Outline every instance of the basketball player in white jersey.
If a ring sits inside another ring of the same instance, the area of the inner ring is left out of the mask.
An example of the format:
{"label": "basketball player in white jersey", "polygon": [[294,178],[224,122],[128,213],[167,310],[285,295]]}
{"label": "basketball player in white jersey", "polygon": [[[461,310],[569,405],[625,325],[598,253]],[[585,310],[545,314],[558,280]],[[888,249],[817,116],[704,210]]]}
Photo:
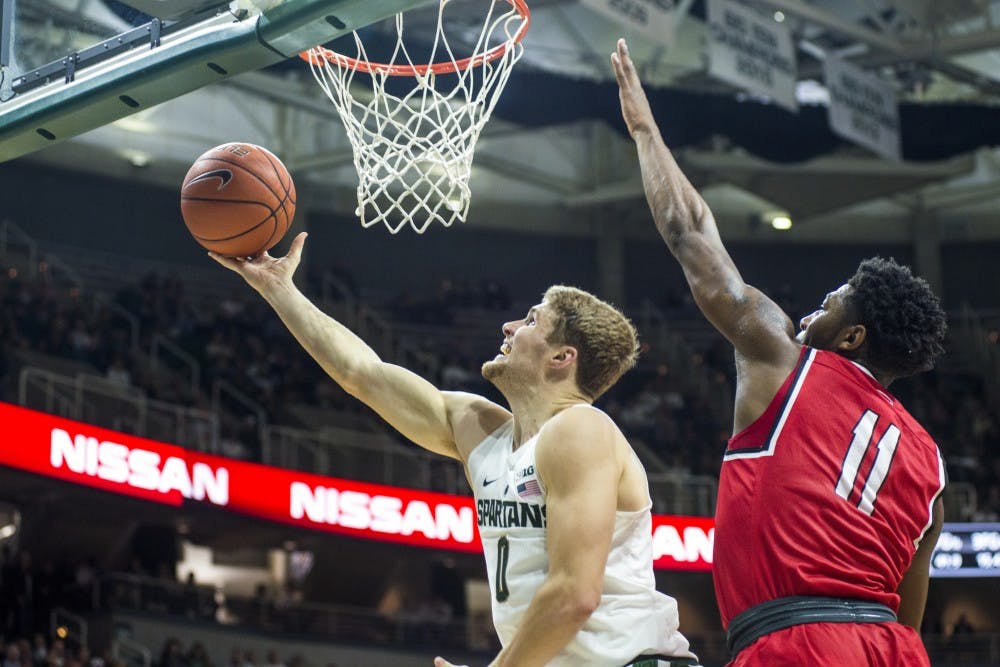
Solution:
{"label": "basketball player in white jersey", "polygon": [[[441,391],[412,372],[381,360],[367,344],[338,322],[325,315],[294,286],[292,276],[299,263],[306,233],[298,234],[285,258],[231,259],[209,253],[219,263],[239,273],[270,304],[303,347],[339,385],[374,410],[409,439],[428,450],[463,461],[474,495],[492,592],[493,619],[503,648],[490,665],[520,667],[549,666],[695,665],[687,640],[679,633],[676,601],[655,590],[652,562],[650,499],[645,471],[623,435],[607,415],[590,405],[636,363],[637,343],[634,327],[619,311],[589,294],[570,287],[552,287],[524,319],[503,324],[500,354],[483,365],[482,373],[506,396],[510,411],[476,394]],[[451,664],[438,657],[434,665],[446,667]]]}

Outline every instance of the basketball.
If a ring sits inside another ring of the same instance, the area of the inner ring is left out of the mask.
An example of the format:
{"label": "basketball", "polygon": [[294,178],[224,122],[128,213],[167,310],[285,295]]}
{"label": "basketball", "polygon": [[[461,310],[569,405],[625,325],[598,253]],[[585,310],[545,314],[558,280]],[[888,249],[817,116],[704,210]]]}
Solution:
{"label": "basketball", "polygon": [[288,230],[294,216],[296,196],[294,184],[288,171],[281,161],[267,149],[252,144],[235,142],[214,147],[201,155],[186,173],[181,190],[181,212],[186,226],[197,242],[209,250],[228,257],[256,257],[276,245]]}

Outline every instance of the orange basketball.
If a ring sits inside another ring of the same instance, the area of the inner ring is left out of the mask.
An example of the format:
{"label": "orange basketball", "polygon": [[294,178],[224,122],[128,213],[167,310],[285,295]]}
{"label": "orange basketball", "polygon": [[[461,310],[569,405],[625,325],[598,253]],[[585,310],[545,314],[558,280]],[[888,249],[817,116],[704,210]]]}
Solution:
{"label": "orange basketball", "polygon": [[229,257],[251,257],[258,256],[278,243],[287,231],[294,217],[296,196],[294,184],[288,171],[276,156],[264,148],[252,144],[235,142],[214,147],[200,156],[186,174],[181,190],[181,211],[185,224],[198,243],[209,250]]}

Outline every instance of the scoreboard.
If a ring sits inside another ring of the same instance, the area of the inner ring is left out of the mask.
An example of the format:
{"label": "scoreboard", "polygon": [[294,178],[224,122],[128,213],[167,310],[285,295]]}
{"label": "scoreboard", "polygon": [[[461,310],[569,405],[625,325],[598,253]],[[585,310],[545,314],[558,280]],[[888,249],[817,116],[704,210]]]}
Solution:
{"label": "scoreboard", "polygon": [[930,577],[1000,577],[1000,523],[944,523],[940,537],[931,558]]}

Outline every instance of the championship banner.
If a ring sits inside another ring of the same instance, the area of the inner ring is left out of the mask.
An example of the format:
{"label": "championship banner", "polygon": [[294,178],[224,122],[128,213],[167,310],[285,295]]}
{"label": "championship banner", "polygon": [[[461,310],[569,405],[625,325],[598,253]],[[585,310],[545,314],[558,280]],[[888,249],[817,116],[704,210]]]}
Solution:
{"label": "championship banner", "polygon": [[581,0],[581,4],[618,23],[627,29],[626,38],[629,31],[637,33],[655,43],[669,48],[673,45],[676,31],[676,14],[673,0]]}
{"label": "championship banner", "polygon": [[825,79],[830,98],[829,119],[831,129],[839,135],[889,160],[901,161],[901,148],[897,97],[891,86],[876,75],[872,74],[845,60],[828,55],[824,64]]}
{"label": "championship banner", "polygon": [[777,104],[792,111],[798,108],[795,95],[797,72],[794,49],[787,26],[727,0],[709,0],[707,13],[709,26],[709,74],[750,92],[770,98]]}
{"label": "championship banner", "polygon": [[[0,449],[0,464],[64,481],[174,507],[190,502],[206,503],[225,510],[308,529],[423,547],[481,553],[476,502],[471,496],[436,493],[325,476],[209,455],[0,402],[0,422],[5,429]],[[653,556],[656,569],[710,571],[715,522],[710,518],[653,515]],[[491,507],[489,511],[506,511],[513,521],[530,521],[517,512],[516,502],[509,507]]]}

